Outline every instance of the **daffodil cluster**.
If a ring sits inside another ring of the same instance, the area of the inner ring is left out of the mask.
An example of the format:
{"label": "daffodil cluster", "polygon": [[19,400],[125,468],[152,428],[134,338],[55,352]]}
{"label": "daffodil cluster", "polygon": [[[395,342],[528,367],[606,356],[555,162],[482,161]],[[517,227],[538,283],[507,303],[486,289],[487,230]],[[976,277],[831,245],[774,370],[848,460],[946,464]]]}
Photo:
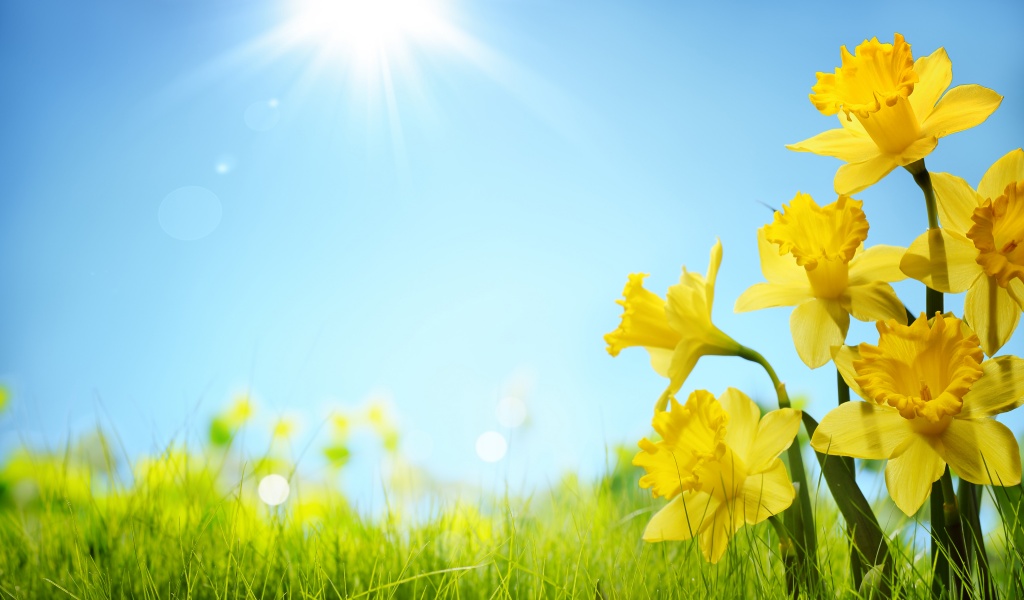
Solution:
{"label": "daffodil cluster", "polygon": [[[818,422],[790,408],[785,388],[766,359],[719,329],[711,320],[715,281],[723,253],[720,241],[714,245],[707,277],[686,271],[664,298],[643,288],[644,274],[631,274],[623,293],[621,325],[605,337],[611,356],[632,345],[647,349],[654,370],[670,381],[656,404],[652,423],[657,440],[642,439],[634,463],[645,470],[639,485],[671,501],[650,520],[643,537],[650,542],[698,538],[706,560],[718,563],[736,530],[791,510],[794,516],[776,530],[814,557],[813,515],[792,486],[805,477],[798,447],[792,445],[802,419],[827,480],[842,513],[849,519],[868,505],[845,462],[828,459],[829,455],[886,461],[885,482],[895,507],[912,516],[927,502],[935,481],[943,480],[945,516],[931,511],[932,528],[959,518],[970,526],[970,514],[959,515],[950,474],[966,485],[1013,486],[1021,482],[1020,452],[1014,434],[994,417],[1024,404],[1024,359],[1004,353],[1024,310],[1024,151],[1018,148],[997,159],[975,188],[954,174],[927,172],[924,161],[942,137],[982,124],[999,106],[1003,97],[977,84],[952,87],[951,61],[943,48],[915,61],[910,44],[898,33],[891,44],[868,39],[851,51],[841,47],[841,65],[832,73],[819,73],[809,99],[821,114],[837,115],[841,126],[787,147],[842,159],[828,204],[799,192],[756,232],[763,282],[754,282],[735,302],[735,312],[791,306],[790,329],[797,355],[812,370],[832,362],[840,375],[840,404]],[[864,200],[853,198],[902,165],[923,191],[930,227],[909,237],[903,246],[865,245],[870,227]],[[781,408],[764,415],[743,392],[730,387],[718,398],[706,390],[692,391],[684,405],[675,400],[700,356],[736,356],[761,364],[772,379]],[[908,277],[927,285],[927,310],[914,317],[891,285]],[[851,318],[876,324],[878,338],[854,343],[847,341]],[[943,312],[942,294],[965,293],[963,316]],[[864,522],[884,549],[887,537],[872,513]],[[970,569],[960,568],[951,581],[966,587]],[[789,447],[790,472],[778,457]],[[864,401],[846,402],[850,389]]]}

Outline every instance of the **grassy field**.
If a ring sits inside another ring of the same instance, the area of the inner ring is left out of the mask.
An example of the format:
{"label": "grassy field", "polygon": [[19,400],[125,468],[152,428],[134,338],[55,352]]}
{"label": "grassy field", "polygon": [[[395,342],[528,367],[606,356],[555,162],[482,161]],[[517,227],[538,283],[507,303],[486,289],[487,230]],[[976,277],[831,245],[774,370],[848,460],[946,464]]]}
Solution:
{"label": "grassy field", "polygon": [[[356,513],[333,485],[293,477],[292,495],[281,508],[261,504],[255,487],[262,474],[281,469],[268,457],[247,464],[228,448],[189,452],[179,448],[133,464],[130,476],[119,475],[103,443],[99,452],[18,452],[8,457],[0,475],[0,598],[205,598],[213,599],[312,598],[788,598],[776,535],[768,523],[741,529],[721,564],[706,565],[695,542],[646,544],[639,538],[651,514],[664,504],[637,487],[639,471],[630,464],[633,449],[609,450],[607,474],[597,482],[580,482],[570,475],[549,490],[526,497],[491,497],[479,492],[459,492],[426,498],[396,493],[384,515],[371,519]],[[801,596],[856,598],[849,576],[849,555],[843,526],[819,482],[816,500],[823,588]],[[897,593],[905,597],[928,597],[930,576],[926,513],[915,520],[884,523],[896,555]],[[1019,577],[1020,551],[997,528],[989,541],[994,577],[1003,595],[1021,594],[1012,581]]]}

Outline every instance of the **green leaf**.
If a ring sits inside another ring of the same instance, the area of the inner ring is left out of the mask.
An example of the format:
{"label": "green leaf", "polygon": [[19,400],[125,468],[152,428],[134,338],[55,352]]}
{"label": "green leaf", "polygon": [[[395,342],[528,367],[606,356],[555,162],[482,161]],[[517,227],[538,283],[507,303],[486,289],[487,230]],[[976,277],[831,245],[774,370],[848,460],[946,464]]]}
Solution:
{"label": "green leaf", "polygon": [[[854,474],[840,457],[816,452],[826,482],[843,516],[852,529],[855,546],[868,565],[880,565],[888,561],[889,554],[885,536],[868,502],[856,482]],[[803,421],[808,434],[812,436],[818,424],[808,413],[803,412]]]}
{"label": "green leaf", "polygon": [[349,449],[344,445],[339,444],[330,446],[323,449],[323,454],[333,468],[341,468],[349,461],[350,453]]}
{"label": "green leaf", "polygon": [[1018,560],[1024,559],[1024,487],[1019,484],[1014,486],[992,486],[991,489],[996,500],[997,508],[1001,516],[1006,535],[1008,550]]}
{"label": "green leaf", "polygon": [[233,433],[232,428],[226,419],[222,417],[215,417],[210,424],[209,437],[210,442],[215,446],[220,447],[227,446],[232,441]]}

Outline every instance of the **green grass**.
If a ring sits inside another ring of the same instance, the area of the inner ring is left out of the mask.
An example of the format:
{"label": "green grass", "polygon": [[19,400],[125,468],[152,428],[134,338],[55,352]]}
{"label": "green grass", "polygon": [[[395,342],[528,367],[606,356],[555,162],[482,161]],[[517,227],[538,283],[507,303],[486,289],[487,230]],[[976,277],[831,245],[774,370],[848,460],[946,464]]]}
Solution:
{"label": "green grass", "polygon": [[[632,450],[613,451],[605,477],[590,484],[569,476],[546,492],[523,497],[492,498],[476,491],[459,499],[391,497],[387,513],[374,519],[356,513],[333,485],[294,478],[294,491],[283,509],[271,509],[259,503],[254,489],[261,473],[281,467],[265,457],[246,466],[229,447],[190,453],[178,448],[134,464],[131,476],[119,475],[105,443],[91,454],[74,445],[65,453],[18,452],[9,457],[0,474],[0,598],[208,598],[212,599],[313,598],[588,598],[788,598],[776,536],[768,523],[741,529],[721,564],[707,565],[694,542],[646,544],[639,538],[651,514],[665,504],[637,487],[638,471],[629,464]],[[849,582],[849,558],[843,526],[821,484],[816,502],[821,564],[825,588],[809,596],[857,598]],[[930,574],[927,548],[914,533],[926,531],[926,520],[882,523],[894,537],[898,593],[905,597],[928,597]],[[1019,570],[1020,551],[1001,543],[999,536],[989,543],[996,583],[1009,594],[1015,565]]]}

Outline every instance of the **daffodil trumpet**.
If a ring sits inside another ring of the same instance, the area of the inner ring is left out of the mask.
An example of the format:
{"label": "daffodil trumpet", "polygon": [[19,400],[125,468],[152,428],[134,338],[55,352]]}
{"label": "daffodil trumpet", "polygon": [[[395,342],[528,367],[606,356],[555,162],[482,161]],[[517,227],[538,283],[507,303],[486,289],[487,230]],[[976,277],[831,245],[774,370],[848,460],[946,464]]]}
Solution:
{"label": "daffodil trumpet", "polygon": [[865,402],[849,402],[828,413],[812,437],[812,448],[821,453],[867,459],[886,459],[886,486],[896,506],[911,516],[931,497],[933,529],[942,546],[939,555],[951,558],[955,568],[937,569],[933,581],[942,587],[952,573],[957,588],[966,589],[965,551],[960,516],[947,465],[965,482],[988,485],[1016,485],[1022,480],[1019,448],[1011,431],[991,417],[1024,404],[1024,360],[1008,355],[985,360],[978,337],[959,318],[938,314],[931,321],[923,314],[909,326],[892,321],[878,323],[878,345],[862,344],[855,348],[843,346],[835,353],[835,362],[849,385]]}
{"label": "daffodil trumpet", "polygon": [[711,355],[738,355],[742,346],[712,323],[712,310],[716,279],[723,255],[721,242],[717,239],[712,249],[706,279],[702,274],[690,272],[684,267],[678,283],[670,287],[665,299],[642,287],[647,274],[631,273],[623,292],[623,299],[617,301],[623,308],[620,324],[616,329],[604,336],[609,354],[614,357],[623,349],[629,347],[642,347],[648,351],[653,369],[659,374],[670,379],[667,388],[656,403],[655,411],[663,411],[667,407],[669,398],[679,390],[702,356]]}
{"label": "daffodil trumpet", "polygon": [[802,361],[813,370],[831,361],[831,348],[844,343],[852,317],[866,322],[892,318],[905,320],[905,308],[890,284],[907,277],[898,267],[905,248],[881,245],[865,249],[864,243],[868,236],[869,224],[859,200],[844,196],[827,205],[819,206],[809,194],[799,193],[774,216],[773,222],[758,230],[758,246],[762,273],[767,281],[750,286],[736,301],[735,312],[742,312],[785,306],[796,306],[790,317],[790,327],[795,348]]}
{"label": "daffodil trumpet", "polygon": [[944,49],[940,48],[927,57],[914,59],[910,44],[897,32],[892,43],[882,43],[876,38],[863,41],[851,54],[844,45],[841,49],[841,65],[832,73],[819,72],[809,100],[824,115],[836,115],[841,126],[786,147],[792,150],[836,157],[846,162],[837,171],[834,182],[835,191],[840,194],[852,194],[872,185],[898,166],[912,165],[934,151],[939,138],[980,125],[1000,106],[1002,96],[980,85],[960,85],[946,92],[952,80],[951,62]]}
{"label": "daffodil trumpet", "polygon": [[1001,157],[986,171],[976,189],[960,178],[947,173],[931,173],[941,229],[930,229],[914,240],[901,260],[900,267],[904,273],[943,294],[967,292],[964,304],[964,319],[978,335],[986,355],[992,356],[1008,342],[1024,311],[1024,151],[1016,149]]}
{"label": "daffodil trumpet", "polygon": [[959,318],[938,314],[931,321],[923,314],[909,326],[892,321],[878,323],[879,339],[877,346],[863,343],[856,347],[838,347],[834,361],[853,391],[866,401],[843,404],[826,415],[810,441],[815,450],[823,453],[866,459],[886,460],[886,486],[895,504],[908,516],[916,513],[930,493],[932,485],[949,465],[961,479],[982,485],[1015,485],[1021,482],[1021,462],[1018,444],[1011,431],[992,417],[1024,404],[1024,360],[1010,355],[985,360],[978,338]]}
{"label": "daffodil trumpet", "polygon": [[729,388],[718,398],[704,390],[693,391],[682,405],[673,396],[669,400],[669,410],[656,412],[651,423],[661,440],[642,439],[633,463],[646,471],[639,481],[641,488],[650,488],[653,494],[671,500],[649,522],[643,535],[644,541],[653,542],[698,538],[703,555],[708,562],[718,563],[724,555],[731,539],[741,527],[759,523],[786,510],[795,498],[795,490],[785,466],[778,456],[785,449],[792,446],[800,424],[800,412],[792,409],[779,409],[761,416],[760,410],[748,396],[734,388]]}

